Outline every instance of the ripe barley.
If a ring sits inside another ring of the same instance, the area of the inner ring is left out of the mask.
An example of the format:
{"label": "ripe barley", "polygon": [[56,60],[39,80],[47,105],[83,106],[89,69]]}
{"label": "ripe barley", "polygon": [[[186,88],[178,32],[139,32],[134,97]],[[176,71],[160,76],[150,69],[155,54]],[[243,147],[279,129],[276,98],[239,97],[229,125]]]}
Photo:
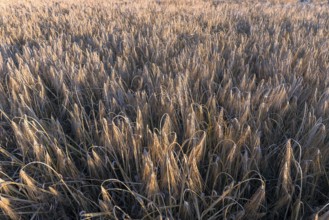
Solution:
{"label": "ripe barley", "polygon": [[80,218],[191,219],[290,219],[327,218],[329,138],[328,99],[329,71],[328,54],[329,6],[316,0],[309,4],[288,3],[281,0],[249,2],[187,0],[178,1],[166,0],[158,2],[146,0],[130,1],[106,0],[84,1],[0,1],[0,186],[2,217],[22,219],[76,219]]}

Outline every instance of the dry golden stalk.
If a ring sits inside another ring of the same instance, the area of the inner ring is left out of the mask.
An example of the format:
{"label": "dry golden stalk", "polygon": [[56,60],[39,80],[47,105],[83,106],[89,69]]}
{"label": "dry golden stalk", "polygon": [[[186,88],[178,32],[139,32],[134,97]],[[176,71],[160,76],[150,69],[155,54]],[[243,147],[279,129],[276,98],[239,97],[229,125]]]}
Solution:
{"label": "dry golden stalk", "polygon": [[19,215],[16,213],[15,212],[10,206],[11,206],[10,201],[8,198],[2,197],[0,199],[0,207],[4,213],[10,217],[10,219],[16,220],[16,219],[18,220],[19,219]]}

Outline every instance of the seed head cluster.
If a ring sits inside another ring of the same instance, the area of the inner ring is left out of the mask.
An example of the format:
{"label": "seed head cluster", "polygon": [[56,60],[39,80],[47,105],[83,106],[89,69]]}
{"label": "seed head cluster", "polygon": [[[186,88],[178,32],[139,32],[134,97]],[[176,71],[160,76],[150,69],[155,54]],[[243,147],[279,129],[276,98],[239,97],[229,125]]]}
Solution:
{"label": "seed head cluster", "polygon": [[78,0],[22,1],[0,4],[0,219],[242,219],[329,219],[329,7],[328,3],[316,2],[309,3],[294,1],[228,1],[188,0],[86,1]]}

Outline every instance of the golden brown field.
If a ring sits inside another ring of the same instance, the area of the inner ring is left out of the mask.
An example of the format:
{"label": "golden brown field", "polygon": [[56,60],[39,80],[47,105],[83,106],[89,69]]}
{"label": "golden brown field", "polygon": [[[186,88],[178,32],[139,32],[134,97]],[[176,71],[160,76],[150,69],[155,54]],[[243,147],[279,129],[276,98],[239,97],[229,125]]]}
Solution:
{"label": "golden brown field", "polygon": [[166,0],[110,1],[14,1],[10,3],[1,0],[0,9],[0,219],[226,219],[304,219],[329,220],[329,3],[321,2],[308,4],[295,1],[231,2],[203,0],[170,1]]}

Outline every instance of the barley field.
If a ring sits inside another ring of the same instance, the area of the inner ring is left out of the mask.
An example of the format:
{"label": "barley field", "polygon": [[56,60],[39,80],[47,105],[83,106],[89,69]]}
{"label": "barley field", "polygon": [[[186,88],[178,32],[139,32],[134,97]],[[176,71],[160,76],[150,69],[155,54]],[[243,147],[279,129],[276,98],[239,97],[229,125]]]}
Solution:
{"label": "barley field", "polygon": [[233,219],[302,219],[329,220],[329,4],[325,2],[302,3],[295,1],[231,1],[191,0],[171,1],[167,0],[87,1],[80,0],[24,1],[8,1],[0,0],[0,219],[61,219],[65,220],[74,219]]}

